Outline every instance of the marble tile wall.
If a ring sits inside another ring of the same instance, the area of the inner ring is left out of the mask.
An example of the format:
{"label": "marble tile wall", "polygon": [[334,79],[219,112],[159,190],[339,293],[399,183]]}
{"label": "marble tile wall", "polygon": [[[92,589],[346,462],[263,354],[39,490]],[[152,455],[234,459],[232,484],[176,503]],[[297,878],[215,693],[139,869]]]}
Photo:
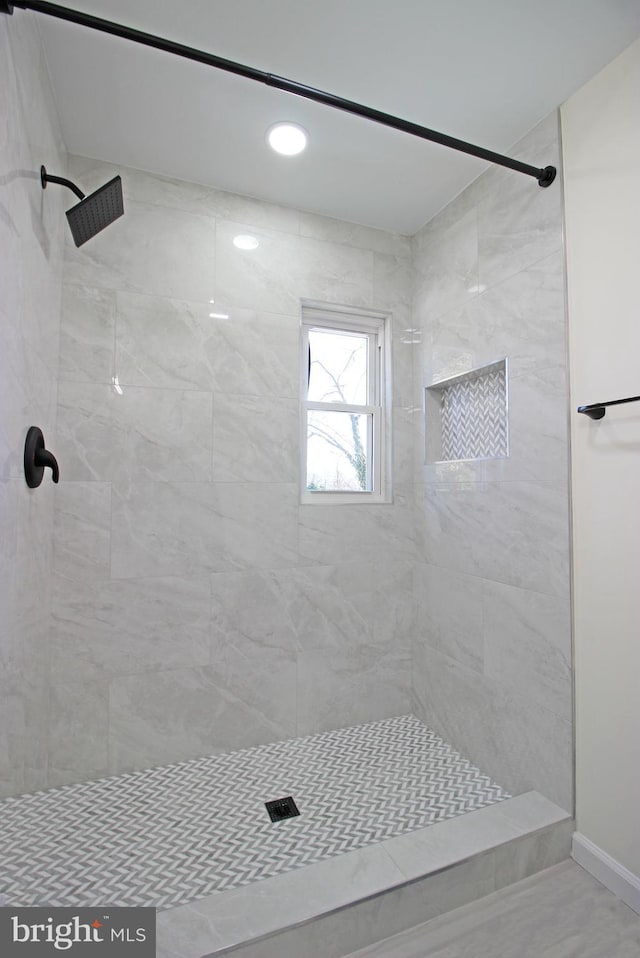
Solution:
{"label": "marble tile wall", "polygon": [[[513,793],[535,788],[567,810],[572,809],[572,695],[569,573],[568,464],[568,404],[561,182],[543,190],[531,179],[495,166],[473,183],[414,237],[414,337],[421,340],[414,351],[415,473],[416,534],[420,560],[414,569],[418,620],[412,648],[413,710],[444,737]],[[425,462],[424,388],[434,382],[504,358],[509,360],[509,457],[492,461]],[[509,153],[538,166],[560,165],[558,119],[553,113]]]}
{"label": "marble tile wall", "polygon": [[67,156],[62,142],[34,14],[22,12],[20,16],[0,18],[0,298],[0,796],[40,788],[47,780],[47,743],[49,592],[54,493],[49,470],[41,487],[31,491],[24,481],[23,452],[28,426],[39,425],[54,452],[57,372],[65,193],[59,186],[43,192],[38,175],[41,164],[64,176]]}
{"label": "marble tile wall", "polygon": [[[123,181],[126,215],[81,249],[66,245],[59,366],[58,450],[63,476],[56,495],[51,662],[49,783],[53,785],[396,715],[409,710],[415,540],[413,518],[411,389],[410,240],[195,185],[71,156],[70,174],[89,191],[120,171]],[[388,505],[306,506],[299,505],[299,326],[301,298],[391,310],[393,315],[394,449],[394,502]],[[261,244],[252,252],[237,250],[231,242],[237,233],[252,233]]]}

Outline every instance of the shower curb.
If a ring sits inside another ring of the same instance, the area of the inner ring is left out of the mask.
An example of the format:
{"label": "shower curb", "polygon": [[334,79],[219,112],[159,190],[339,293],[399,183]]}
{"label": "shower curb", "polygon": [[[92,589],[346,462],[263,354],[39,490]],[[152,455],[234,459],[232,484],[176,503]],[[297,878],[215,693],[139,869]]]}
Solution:
{"label": "shower curb", "polygon": [[314,958],[336,958],[477,899],[569,858],[574,824],[567,812],[534,791],[473,812],[309,866],[158,913],[157,958],[219,958],[228,954],[240,958],[296,958],[313,954]]}

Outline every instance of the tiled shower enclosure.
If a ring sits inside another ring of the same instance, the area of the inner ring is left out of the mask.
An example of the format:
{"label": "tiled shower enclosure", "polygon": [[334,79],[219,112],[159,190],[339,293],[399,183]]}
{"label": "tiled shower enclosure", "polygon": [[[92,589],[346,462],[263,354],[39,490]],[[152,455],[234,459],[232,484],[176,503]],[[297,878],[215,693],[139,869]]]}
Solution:
{"label": "tiled shower enclosure", "polygon": [[[535,788],[567,810],[572,805],[565,338],[560,189],[541,190],[506,170],[489,170],[411,239],[97,161],[65,156],[35,24],[27,16],[0,21],[0,74],[10,120],[0,147],[5,177],[0,232],[9,268],[0,303],[7,341],[0,356],[3,409],[0,496],[0,599],[5,613],[0,648],[0,792],[7,797],[414,713],[474,765],[514,795]],[[300,303],[302,299],[386,311],[392,324],[393,498],[384,505],[300,505],[298,456]],[[509,456],[470,461],[425,459],[424,389],[507,357]],[[43,163],[90,191],[118,172],[122,173],[126,215],[79,250],[66,234],[61,196],[18,172]],[[21,473],[21,451],[27,427],[40,424],[61,466],[61,484],[28,491]],[[530,162],[558,162],[558,131],[552,115],[512,151]],[[237,250],[231,240],[239,232],[255,234],[261,244],[253,251]]]}

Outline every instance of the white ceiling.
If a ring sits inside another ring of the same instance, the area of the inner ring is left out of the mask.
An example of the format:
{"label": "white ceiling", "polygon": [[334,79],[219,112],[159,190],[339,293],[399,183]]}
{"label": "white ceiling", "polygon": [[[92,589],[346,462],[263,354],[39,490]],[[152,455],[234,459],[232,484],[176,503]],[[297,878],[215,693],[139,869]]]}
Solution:
{"label": "white ceiling", "polygon": [[[178,0],[68,0],[67,5],[313,86],[503,153],[640,34],[640,0]],[[211,68],[35,13],[41,28],[68,151],[196,182],[411,235],[485,168],[480,161],[367,121]],[[277,156],[265,145],[265,130],[279,119],[300,122],[311,134],[307,151],[294,159]]]}

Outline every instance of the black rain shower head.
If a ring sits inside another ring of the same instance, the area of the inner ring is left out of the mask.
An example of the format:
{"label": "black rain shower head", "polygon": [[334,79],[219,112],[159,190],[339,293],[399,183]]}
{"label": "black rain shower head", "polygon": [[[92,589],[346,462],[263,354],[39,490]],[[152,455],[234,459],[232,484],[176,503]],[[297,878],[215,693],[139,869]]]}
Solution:
{"label": "black rain shower head", "polygon": [[122,215],[124,211],[121,176],[117,176],[91,194],[87,196],[74,184],[70,180],[48,174],[44,166],[41,166],[41,182],[44,190],[48,182],[58,183],[72,190],[81,201],[66,212],[75,245],[79,247]]}

